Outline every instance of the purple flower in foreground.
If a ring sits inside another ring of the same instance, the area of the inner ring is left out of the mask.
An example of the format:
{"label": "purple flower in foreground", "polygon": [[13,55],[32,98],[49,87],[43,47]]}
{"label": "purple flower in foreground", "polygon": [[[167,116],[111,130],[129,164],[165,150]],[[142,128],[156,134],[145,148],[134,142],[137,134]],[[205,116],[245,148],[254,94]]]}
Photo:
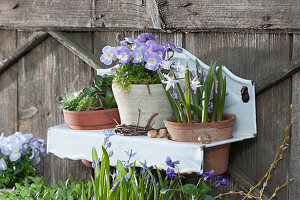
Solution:
{"label": "purple flower in foreground", "polygon": [[9,159],[13,162],[17,161],[21,156],[20,149],[16,148],[13,148],[13,149],[10,155],[9,154]]}
{"label": "purple flower in foreground", "polygon": [[170,43],[166,42],[168,41],[163,41],[162,44],[165,48],[167,50],[169,50],[170,49],[179,53],[182,53],[183,51],[183,49],[181,48],[177,48],[174,44]]}
{"label": "purple flower in foreground", "polygon": [[174,170],[170,168],[168,168],[166,172],[166,175],[172,180],[176,179],[177,177]]}
{"label": "purple flower in foreground", "polygon": [[169,166],[173,168],[175,167],[175,165],[181,164],[180,163],[179,159],[178,161],[172,161],[172,159],[168,156],[167,155],[165,163]]}
{"label": "purple flower in foreground", "polygon": [[143,47],[136,48],[132,53],[132,57],[134,58],[133,63],[141,63],[143,61],[145,52],[146,51],[146,47],[142,46]]}
{"label": "purple flower in foreground", "polygon": [[174,78],[169,76],[165,74],[162,75],[164,76],[166,80],[161,80],[162,83],[167,84],[166,87],[166,91],[168,91],[172,85],[173,89],[174,88],[176,83],[180,82],[179,81],[174,79]]}
{"label": "purple flower in foreground", "polygon": [[129,49],[123,46],[119,46],[114,48],[114,52],[121,63],[125,64],[129,62],[130,60],[130,56],[131,54]]}
{"label": "purple flower in foreground", "polygon": [[145,60],[147,63],[145,64],[145,68],[149,70],[156,71],[159,67],[159,63],[161,63],[162,59],[161,57],[156,54],[152,53],[150,54],[145,56]]}
{"label": "purple flower in foreground", "polygon": [[170,70],[170,68],[172,64],[172,62],[170,61],[163,60],[160,65],[161,65],[162,68],[168,70]]}
{"label": "purple flower in foreground", "polygon": [[112,150],[108,152],[108,156],[111,157],[113,156],[113,150]]}
{"label": "purple flower in foreground", "polygon": [[213,178],[214,172],[214,170],[209,171],[211,172],[206,172],[203,174],[202,175],[204,180],[208,180],[212,178]]}
{"label": "purple flower in foreground", "polygon": [[116,56],[114,52],[114,48],[110,46],[106,46],[102,49],[102,53],[103,53],[100,58],[100,61],[107,65],[109,65],[113,62],[112,61],[116,59]]}
{"label": "purple flower in foreground", "polygon": [[145,160],[143,164],[142,173],[142,178],[144,176],[147,164],[146,159]]}
{"label": "purple flower in foreground", "polygon": [[7,165],[4,159],[2,157],[0,160],[0,172],[2,170],[6,170],[7,169]]}
{"label": "purple flower in foreground", "polygon": [[41,160],[39,156],[38,155],[34,157],[33,164],[35,165],[39,164]]}
{"label": "purple flower in foreground", "polygon": [[119,169],[113,174],[110,173],[110,174],[112,178],[113,179],[114,179],[120,174],[120,170]]}
{"label": "purple flower in foreground", "polygon": [[217,176],[217,179],[215,185],[214,183],[214,187],[219,187],[221,185],[226,186],[228,182],[226,179],[220,176]]}
{"label": "purple flower in foreground", "polygon": [[128,181],[130,177],[130,173],[127,172],[125,176],[124,177],[125,180]]}
{"label": "purple flower in foreground", "polygon": [[131,163],[128,161],[130,160],[126,161],[122,161],[124,165],[124,168],[127,169],[135,164],[133,162]]}
{"label": "purple flower in foreground", "polygon": [[136,155],[137,152],[133,152],[133,150],[131,149],[127,151],[124,152],[127,154],[129,158],[129,160]]}
{"label": "purple flower in foreground", "polygon": [[174,99],[178,99],[178,96],[176,91],[174,89],[173,92],[171,95],[172,98]]}
{"label": "purple flower in foreground", "polygon": [[92,163],[92,168],[95,169],[96,167],[96,163],[94,159]]}
{"label": "purple flower in foreground", "polygon": [[120,181],[118,180],[116,180],[114,184],[113,188],[111,188],[110,192],[112,193],[115,189],[117,185],[118,185]]}
{"label": "purple flower in foreground", "polygon": [[112,133],[113,130],[111,129],[107,129],[109,130],[104,130],[104,133],[105,137],[110,137],[114,135],[113,131]]}

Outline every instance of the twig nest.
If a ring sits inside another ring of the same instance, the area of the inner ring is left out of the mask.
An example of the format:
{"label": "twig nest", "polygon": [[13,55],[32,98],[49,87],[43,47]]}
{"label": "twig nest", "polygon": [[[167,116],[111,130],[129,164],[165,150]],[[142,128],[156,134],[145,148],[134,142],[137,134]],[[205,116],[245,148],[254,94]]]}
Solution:
{"label": "twig nest", "polygon": [[147,134],[148,136],[148,137],[152,138],[156,138],[158,133],[157,130],[149,130]]}
{"label": "twig nest", "polygon": [[161,129],[160,128],[159,133],[160,138],[162,138],[166,137],[168,132],[167,133],[167,129]]}

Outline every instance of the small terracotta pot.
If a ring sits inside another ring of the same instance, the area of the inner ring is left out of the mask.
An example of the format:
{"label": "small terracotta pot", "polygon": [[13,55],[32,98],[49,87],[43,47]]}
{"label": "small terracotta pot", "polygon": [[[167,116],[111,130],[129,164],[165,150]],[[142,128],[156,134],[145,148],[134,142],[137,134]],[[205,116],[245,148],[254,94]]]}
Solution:
{"label": "small terracotta pot", "polygon": [[83,165],[88,168],[92,168],[92,162],[91,162],[87,160],[82,160],[84,159],[81,160]]}
{"label": "small terracotta pot", "polygon": [[116,119],[117,122],[120,123],[120,118],[118,110],[118,108],[113,108],[111,109],[102,110],[90,111],[75,111],[63,110],[65,122],[68,124],[69,128],[77,130],[96,130],[101,129],[114,128],[116,125],[115,121],[112,118]]}
{"label": "small terracotta pot", "polygon": [[[170,135],[170,139],[175,141],[182,142],[196,142],[207,143],[229,139],[231,138],[236,118],[235,114],[223,114],[223,121],[219,122],[199,123],[177,123],[174,116],[170,117],[164,121],[166,127]],[[209,171],[213,169],[215,172],[215,174],[219,174],[224,173],[227,169],[230,144],[225,144],[227,145],[222,145],[205,149],[204,154],[204,171]]]}

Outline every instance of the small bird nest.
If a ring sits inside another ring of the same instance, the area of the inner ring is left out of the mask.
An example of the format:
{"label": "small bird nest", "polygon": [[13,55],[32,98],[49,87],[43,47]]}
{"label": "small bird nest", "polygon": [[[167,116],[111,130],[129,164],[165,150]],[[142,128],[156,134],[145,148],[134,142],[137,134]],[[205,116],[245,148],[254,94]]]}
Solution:
{"label": "small bird nest", "polygon": [[138,120],[137,125],[130,125],[122,124],[120,125],[118,124],[115,129],[115,132],[120,135],[127,136],[146,136],[148,131],[153,129],[150,125],[154,117],[158,115],[158,113],[154,113],[154,114],[150,116],[145,127],[139,126],[140,116],[141,111],[142,110],[138,109],[139,114],[138,115]]}

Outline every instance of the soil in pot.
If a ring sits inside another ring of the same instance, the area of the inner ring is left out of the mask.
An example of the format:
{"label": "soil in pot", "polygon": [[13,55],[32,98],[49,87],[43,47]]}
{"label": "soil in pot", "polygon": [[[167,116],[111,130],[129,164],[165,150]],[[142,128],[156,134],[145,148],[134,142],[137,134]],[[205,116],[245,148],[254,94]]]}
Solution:
{"label": "soil in pot", "polygon": [[115,119],[119,124],[120,122],[120,118],[118,110],[118,108],[114,108],[110,109],[103,110],[87,111],[75,111],[63,110],[65,122],[68,124],[69,128],[77,130],[95,130],[113,128],[116,126],[116,122],[112,119]]}
{"label": "soil in pot", "polygon": [[[229,139],[231,138],[236,118],[235,114],[223,114],[223,121],[219,122],[199,123],[177,123],[174,117],[170,117],[164,121],[166,127],[170,135],[170,139],[175,141],[182,142],[198,142],[207,143]],[[219,174],[224,173],[227,169],[230,144],[225,144],[227,145],[223,145],[205,149],[204,154],[204,171],[209,171],[213,169],[215,172],[215,174]]]}

